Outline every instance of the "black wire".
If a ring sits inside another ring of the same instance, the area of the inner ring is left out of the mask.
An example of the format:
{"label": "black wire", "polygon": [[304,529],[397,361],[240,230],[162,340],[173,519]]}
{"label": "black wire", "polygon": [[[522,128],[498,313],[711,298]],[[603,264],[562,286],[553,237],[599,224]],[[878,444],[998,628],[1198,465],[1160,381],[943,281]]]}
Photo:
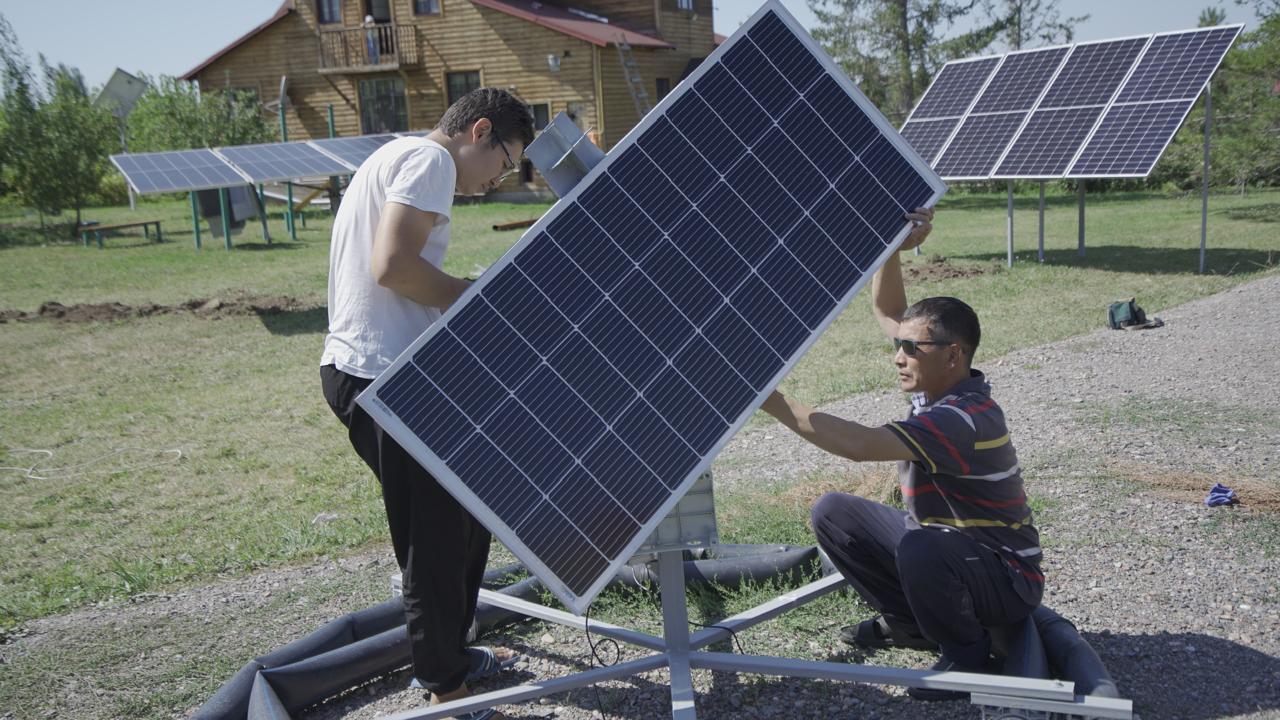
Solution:
{"label": "black wire", "polygon": [[[586,610],[584,618],[584,627],[587,642],[591,652],[589,663],[593,669],[598,661],[602,667],[608,667],[617,664],[621,656],[620,646],[616,640],[606,637],[597,642],[592,642],[590,630],[590,617],[591,605],[589,604]],[[606,662],[597,649],[607,642],[612,643],[614,650],[614,659],[610,662]],[[603,720],[608,718],[601,698],[597,684],[592,684],[592,689],[594,693],[598,709]]]}
{"label": "black wire", "polygon": [[713,624],[711,625],[705,625],[692,621],[687,621],[692,625],[702,628],[713,628],[725,630],[730,634],[734,643],[737,647],[739,654],[746,655],[746,654],[740,641],[733,629],[726,626]]}

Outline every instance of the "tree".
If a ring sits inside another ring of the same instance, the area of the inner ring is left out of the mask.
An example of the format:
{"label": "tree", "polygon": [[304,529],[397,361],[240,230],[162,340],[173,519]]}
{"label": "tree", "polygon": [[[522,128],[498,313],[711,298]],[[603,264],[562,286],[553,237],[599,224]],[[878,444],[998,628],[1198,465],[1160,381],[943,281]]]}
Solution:
{"label": "tree", "polygon": [[140,98],[127,119],[131,146],[134,151],[160,151],[269,142],[275,139],[275,129],[263,113],[260,103],[251,93],[228,91],[211,91],[202,93],[193,85],[167,75],[156,79],[145,78],[149,87]]}
{"label": "tree", "polygon": [[[1213,117],[1210,135],[1212,151],[1211,183],[1236,185],[1242,192],[1250,185],[1280,185],[1280,95],[1275,91],[1280,78],[1280,14],[1273,13],[1256,29],[1241,35],[1236,44],[1227,54],[1212,82]],[[1192,112],[1152,177],[1153,182],[1192,189],[1201,182],[1204,122],[1204,103],[1200,103]]]}
{"label": "tree", "polygon": [[997,20],[951,37],[942,36],[963,21],[975,7],[979,0],[808,0],[819,22],[812,34],[861,88],[866,95],[892,119],[899,121],[905,118],[937,69],[948,60],[981,52],[990,45],[1004,25],[1004,20]]}
{"label": "tree", "polygon": [[1004,24],[1001,36],[1010,51],[1029,47],[1068,43],[1073,40],[1075,25],[1088,19],[1089,15],[1061,18],[1058,8],[1058,0],[986,0],[987,15],[994,22]]}
{"label": "tree", "polygon": [[97,191],[107,165],[107,156],[116,144],[115,119],[106,109],[93,105],[80,71],[60,64],[53,68],[41,59],[46,80],[46,101],[39,107],[41,152],[43,183],[50,196],[42,198],[41,210],[55,214],[66,208],[74,208],[76,217],[71,236],[77,235],[83,208],[89,197]]}

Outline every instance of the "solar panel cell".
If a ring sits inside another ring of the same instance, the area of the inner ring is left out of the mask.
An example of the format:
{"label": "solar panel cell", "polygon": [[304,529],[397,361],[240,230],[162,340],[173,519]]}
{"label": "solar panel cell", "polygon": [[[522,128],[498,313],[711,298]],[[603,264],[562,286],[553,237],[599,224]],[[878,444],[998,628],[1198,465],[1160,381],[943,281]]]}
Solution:
{"label": "solar panel cell", "polygon": [[605,432],[606,426],[591,408],[567,385],[560,378],[549,365],[541,365],[515,392],[515,397],[527,408],[536,409],[534,414],[540,422],[574,457],[578,457]]}
{"label": "solar panel cell", "polygon": [[[732,307],[724,306],[705,325],[702,335],[726,358],[730,358],[735,369],[752,387],[761,387],[782,367],[782,360],[757,332]],[[727,420],[735,419],[730,416]]]}
{"label": "solar panel cell", "polygon": [[726,52],[722,60],[724,65],[752,98],[762,106],[768,117],[779,117],[798,99],[797,91],[768,61],[756,46],[749,42],[739,42]]}
{"label": "solar panel cell", "polygon": [[943,147],[960,120],[956,118],[937,120],[910,120],[903,127],[901,131],[902,135],[926,162],[932,162]]}
{"label": "solar panel cell", "polygon": [[542,500],[542,495],[523,473],[483,435],[474,433],[450,460],[451,465],[460,477],[467,479],[468,487],[473,491],[508,525],[517,526],[533,506]]}
{"label": "solar panel cell", "polygon": [[532,247],[518,258],[515,264],[522,270],[532,283],[544,293],[561,313],[572,323],[578,323],[603,299],[603,295],[593,283],[569,261],[568,257],[550,241],[531,243]]}
{"label": "solar panel cell", "polygon": [[809,207],[827,186],[829,182],[817,168],[805,158],[798,147],[777,127],[763,134],[761,141],[756,144],[754,151],[755,156],[800,207]]}
{"label": "solar panel cell", "polygon": [[968,61],[953,61],[943,67],[911,115],[911,119],[923,119],[961,116],[966,112],[1001,59],[997,56]]}
{"label": "solar panel cell", "polygon": [[692,263],[670,242],[664,240],[646,259],[641,267],[644,272],[687,320],[696,326],[701,324],[711,313],[721,300],[721,295]]}
{"label": "solar panel cell", "polygon": [[[668,356],[681,347],[694,330],[689,321],[644,273],[636,271],[624,279],[618,290],[612,296],[618,308],[664,356]],[[649,377],[635,378],[619,365],[625,375],[637,386],[642,386],[648,381]]]}
{"label": "solar panel cell", "polygon": [[776,236],[762,220],[726,182],[719,182],[699,204],[699,209],[735,250],[747,263],[755,265],[776,242]]}
{"label": "solar panel cell", "polygon": [[994,174],[998,177],[1007,176],[1030,177],[1057,177],[1063,174],[1103,110],[1102,106],[1046,110],[1035,111]]}
{"label": "solar panel cell", "polygon": [[754,156],[746,156],[725,176],[728,183],[773,233],[775,237],[783,234],[802,215],[803,210],[791,197],[787,190],[768,173],[764,165]]}
{"label": "solar panel cell", "polygon": [[723,65],[715,64],[694,83],[694,89],[708,104],[714,108],[717,115],[731,130],[741,143],[750,145],[770,124],[766,112],[733,77]]}
{"label": "solar panel cell", "polygon": [[492,443],[544,493],[548,492],[552,484],[557,479],[575,463],[574,458],[516,399],[511,398],[499,407],[482,426],[482,430]]}
{"label": "solar panel cell", "polygon": [[366,135],[353,137],[316,139],[309,141],[312,145],[340,159],[353,167],[357,168],[374,152],[384,144],[392,140],[396,139],[396,135],[386,134]]}
{"label": "solar panel cell", "polygon": [[624,253],[586,213],[579,205],[573,204],[562,213],[548,227],[548,233],[557,245],[593,283],[606,292],[612,289],[635,265]]}
{"label": "solar panel cell", "polygon": [[485,301],[497,310],[518,336],[533,347],[540,355],[547,356],[571,330],[570,324],[555,307],[547,307],[547,300],[522,272],[512,264],[502,269],[484,289],[482,295]]}
{"label": "solar panel cell", "polygon": [[742,145],[733,132],[696,93],[691,92],[684,94],[675,102],[667,113],[667,117],[683,135],[709,163],[718,168],[729,167],[743,152]]}
{"label": "solar panel cell", "polygon": [[401,420],[414,435],[445,458],[449,457],[470,437],[474,427],[462,412],[441,393],[435,387],[414,364],[404,364],[379,391],[379,397]]}
{"label": "solar panel cell", "polygon": [[1195,100],[1241,29],[1237,25],[1156,36],[1115,101],[1120,103],[1180,99]]}
{"label": "solar panel cell", "polygon": [[660,117],[653,125],[642,134],[637,142],[656,166],[660,167],[670,181],[676,185],[686,198],[695,199],[705,192],[710,183],[718,179],[718,175],[689,142],[684,139],[672,123]]}
{"label": "solar panel cell", "polygon": [[816,112],[841,140],[846,147],[856,154],[860,153],[881,134],[869,117],[830,75],[823,75],[805,93],[804,97],[810,108]]}
{"label": "solar panel cell", "polygon": [[694,212],[687,215],[672,231],[670,240],[707,278],[721,295],[726,295],[750,272],[750,268],[700,213]]}
{"label": "solar panel cell", "polygon": [[[882,242],[889,242],[903,225],[905,212],[862,164],[855,161],[835,182],[835,190],[853,209],[862,220],[874,230]],[[845,213],[845,223],[851,224],[852,217]]]}
{"label": "solar panel cell", "polygon": [[705,454],[728,428],[728,424],[696,391],[675,369],[668,367],[656,380],[645,393],[645,398],[661,417],[665,418],[675,432],[687,441],[698,455]]}
{"label": "solar panel cell", "polygon": [[[652,517],[661,499],[666,496],[668,489],[658,478],[653,469],[642,460],[622,439],[617,433],[608,433],[583,457],[583,465],[602,486],[638,522],[645,523]],[[632,416],[628,422],[635,422],[636,418],[647,417],[650,421],[658,418],[643,402],[637,401],[635,405],[649,412],[647,416],[642,413]],[[671,431],[658,420],[653,430],[659,433]],[[646,440],[642,434],[637,436],[642,441]]]}
{"label": "solar panel cell", "polygon": [[1134,175],[1143,176],[1148,174],[1171,139],[1190,108],[1187,100],[1127,105],[1112,105],[1070,171],[1073,176],[1087,175],[1118,176]]}
{"label": "solar panel cell", "polygon": [[782,300],[799,318],[809,330],[816,330],[827,315],[835,307],[836,301],[788,249],[779,248],[769,255],[760,265],[759,274],[766,284],[775,289]]}
{"label": "solar panel cell", "polygon": [[667,230],[689,210],[689,205],[676,186],[670,183],[666,177],[638,146],[632,146],[623,152],[609,168],[609,173],[632,201],[646,213],[658,227]]}
{"label": "solar panel cell", "polygon": [[582,530],[584,536],[593,539],[601,552],[608,558],[622,551],[627,540],[640,529],[639,525],[611,495],[582,467],[575,467],[561,481],[549,496],[551,505],[562,510],[571,524]]}
{"label": "solar panel cell", "polygon": [[[829,235],[810,218],[805,218],[793,228],[784,241],[785,246],[796,258],[818,281],[833,298],[840,299],[851,288],[861,272],[832,241]],[[838,211],[847,214],[829,218],[834,231],[849,222],[860,223],[838,196],[833,193],[827,196],[826,205],[845,205],[845,209]],[[872,236],[872,231],[862,223],[862,233]],[[827,206],[820,202],[814,211],[819,211]]]}
{"label": "solar panel cell", "polygon": [[[901,152],[900,152],[883,136],[873,142],[861,155],[861,161],[880,184],[892,197],[898,207],[907,210],[912,210],[925,204],[932,194],[932,188],[919,175]],[[884,236],[887,240],[898,227],[894,227]],[[901,216],[894,218],[896,225],[901,226]]]}
{"label": "solar panel cell", "polygon": [[652,248],[662,236],[662,232],[649,218],[622,190],[610,177],[602,175],[578,197],[580,205],[606,233],[629,257],[634,262],[639,262]]}
{"label": "solar panel cell", "polygon": [[1112,41],[1077,45],[1064,63],[1062,69],[1039,104],[1041,109],[1051,108],[1102,105],[1108,103],[1148,41],[1148,36]]}
{"label": "solar panel cell", "polygon": [[807,103],[799,103],[778,120],[779,125],[788,138],[799,147],[804,156],[827,178],[835,177],[847,161],[847,157],[841,152],[842,142]]}
{"label": "solar panel cell", "polygon": [[[731,301],[735,309],[765,340],[781,358],[789,357],[803,342],[810,335],[801,321],[758,276],[753,275],[745,280],[732,296]],[[746,377],[758,389],[762,389],[766,377]]]}
{"label": "solar panel cell", "polygon": [[974,113],[989,113],[1031,109],[1070,48],[1066,47],[1056,47],[1008,54],[972,108]]}
{"label": "solar panel cell", "polygon": [[425,373],[429,373],[435,385],[475,423],[482,423],[499,404],[506,399],[508,392],[487,368],[477,367],[467,348],[460,343],[452,334],[446,331],[437,342],[425,346],[414,354],[413,361]]}
{"label": "solar panel cell", "polygon": [[592,543],[549,501],[538,504],[526,517],[525,523],[516,529],[521,538],[526,538],[529,549],[574,592],[583,592],[590,586],[592,579],[608,568],[608,561]]}
{"label": "solar panel cell", "polygon": [[802,90],[806,88],[823,73],[822,67],[813,56],[776,16],[771,15],[764,18],[748,32],[748,37],[759,47],[778,70],[797,88]]}
{"label": "solar panel cell", "polygon": [[[571,334],[549,359],[550,364],[571,388],[581,396],[606,423],[613,422],[628,402],[630,396],[619,390],[627,388],[627,381],[582,333],[576,332]],[[642,352],[648,352],[657,364],[662,360],[656,350],[633,328],[632,342],[639,346]],[[628,348],[620,345],[626,340],[621,333],[615,332],[603,337],[606,346],[612,341],[619,344],[614,353],[626,352]],[[625,319],[619,317],[617,321],[626,323]]]}
{"label": "solar panel cell", "polygon": [[934,164],[935,170],[944,177],[959,178],[987,178],[1026,115],[1020,112],[989,115],[970,115],[962,124],[947,148]]}

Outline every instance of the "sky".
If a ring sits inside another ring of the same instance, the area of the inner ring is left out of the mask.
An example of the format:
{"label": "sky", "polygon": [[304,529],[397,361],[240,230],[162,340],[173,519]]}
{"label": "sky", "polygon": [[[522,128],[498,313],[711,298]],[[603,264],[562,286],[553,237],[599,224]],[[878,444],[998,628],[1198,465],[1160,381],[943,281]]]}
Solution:
{"label": "sky", "polygon": [[[279,4],[279,0],[219,0],[215,3],[186,0],[76,0],[11,2],[0,0],[0,13],[9,21],[29,59],[34,63],[39,53],[52,62],[79,68],[91,88],[103,85],[116,68],[153,75],[181,75],[273,15]],[[1077,26],[1077,40],[1092,40],[1195,27],[1201,9],[1216,5],[1227,12],[1227,21],[1254,25],[1253,13],[1229,0],[1061,0],[1059,5],[1063,16],[1090,15],[1089,19]],[[715,0],[715,30],[728,36],[760,6],[757,0]],[[817,23],[805,0],[782,0],[783,5],[807,28]]]}

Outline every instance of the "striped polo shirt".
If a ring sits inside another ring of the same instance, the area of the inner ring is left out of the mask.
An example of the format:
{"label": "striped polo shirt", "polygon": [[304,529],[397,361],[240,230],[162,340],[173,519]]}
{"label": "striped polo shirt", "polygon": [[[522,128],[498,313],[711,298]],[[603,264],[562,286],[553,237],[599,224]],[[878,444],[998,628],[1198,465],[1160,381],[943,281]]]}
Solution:
{"label": "striped polo shirt", "polygon": [[964,532],[1005,559],[1018,594],[1030,604],[1039,604],[1045,581],[1040,569],[1041,549],[1024,488],[1016,453],[1008,432],[1003,412],[990,395],[990,387],[981,371],[971,370],[971,377],[955,385],[936,401],[928,404],[923,392],[913,395],[911,414],[904,420],[886,424],[918,458],[912,462],[899,462],[899,478],[911,525],[946,527]]}

